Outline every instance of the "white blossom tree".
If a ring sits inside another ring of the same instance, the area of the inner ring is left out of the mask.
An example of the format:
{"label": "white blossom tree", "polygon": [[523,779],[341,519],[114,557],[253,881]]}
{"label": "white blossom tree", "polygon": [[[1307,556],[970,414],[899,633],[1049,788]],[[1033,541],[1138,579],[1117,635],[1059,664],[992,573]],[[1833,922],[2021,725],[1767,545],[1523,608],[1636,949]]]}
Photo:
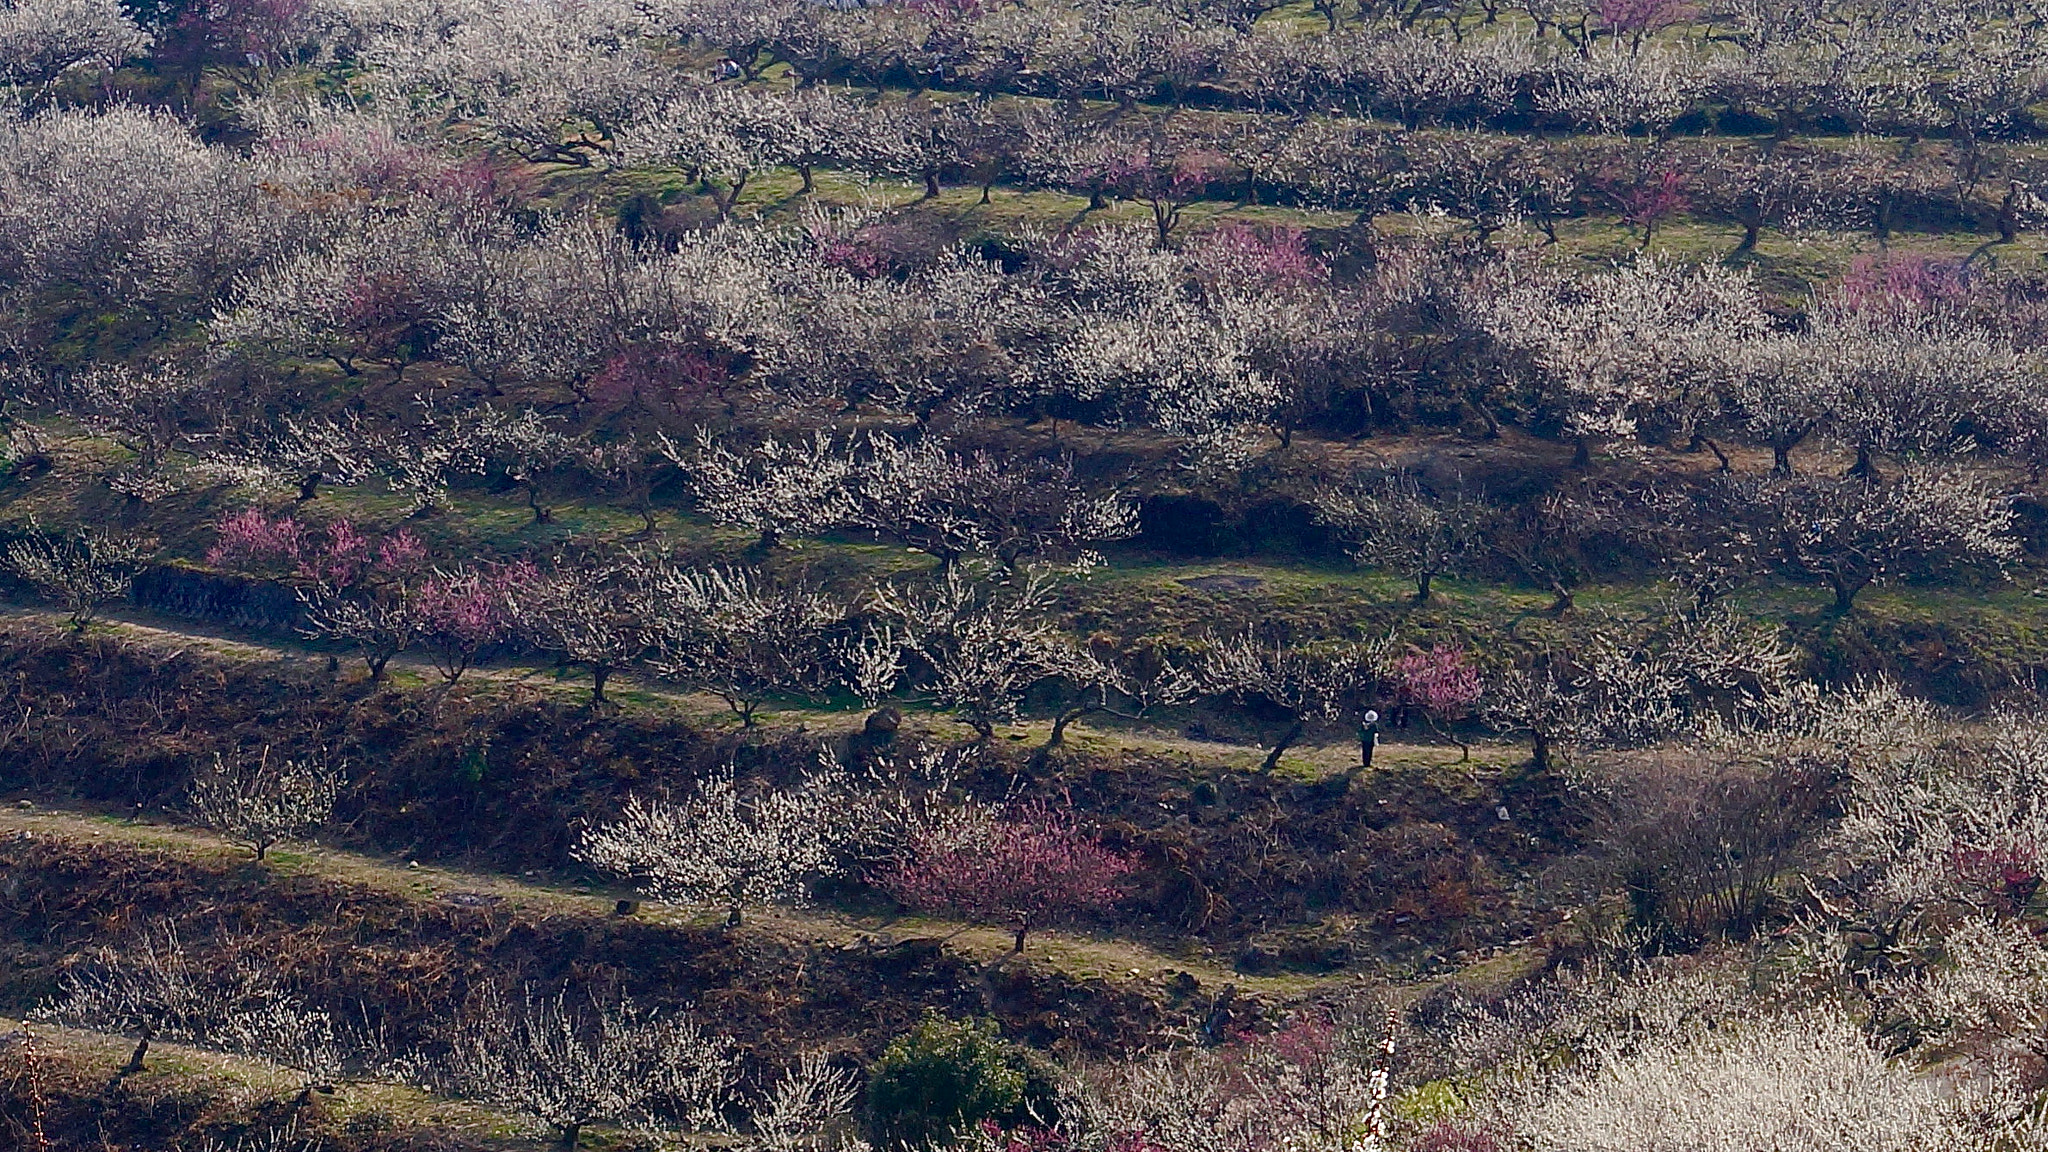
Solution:
{"label": "white blossom tree", "polygon": [[253,759],[238,753],[231,758],[216,753],[211,767],[194,775],[185,800],[196,821],[251,849],[260,862],[271,846],[283,840],[304,838],[329,822],[346,779],[343,763],[330,761],[325,752],[304,758],[273,758],[268,745]]}
{"label": "white blossom tree", "polygon": [[1274,771],[1285,752],[1301,738],[1310,724],[1335,718],[1345,709],[1375,694],[1385,677],[1389,642],[1361,643],[1343,642],[1290,645],[1263,639],[1249,630],[1214,641],[1207,649],[1196,673],[1205,692],[1272,708],[1285,716],[1288,727],[1271,747],[1261,767],[1264,772]]}
{"label": "white blossom tree", "polygon": [[833,768],[813,773],[792,790],[765,785],[744,789],[728,772],[707,778],[681,803],[629,797],[618,820],[587,831],[575,850],[576,858],[598,869],[631,877],[650,898],[684,904],[709,904],[725,908],[729,928],[741,925],[745,909],[774,904],[802,906],[808,902],[810,883],[836,874],[842,866],[842,853],[857,832],[849,820],[853,810],[844,797],[844,777]]}
{"label": "white blossom tree", "polygon": [[807,439],[783,440],[770,437],[748,450],[734,449],[701,426],[692,445],[682,446],[661,435],[659,443],[663,455],[681,471],[699,508],[716,522],[757,532],[764,546],[772,547],[785,536],[812,536],[850,522],[853,511],[854,460],[828,433],[820,432]]}
{"label": "white blossom tree", "polygon": [[19,0],[0,9],[0,76],[17,85],[45,85],[74,68],[91,65],[109,69],[144,53],[152,40],[119,5],[108,0]]}
{"label": "white blossom tree", "polygon": [[1859,591],[1917,567],[1948,571],[1977,564],[1998,570],[2019,554],[2009,499],[1981,475],[1955,467],[1923,466],[1909,469],[1887,482],[1858,477],[1791,477],[1766,485],[1759,492],[1779,559],[1793,571],[1825,584],[1833,592],[1836,611],[1849,612]]}
{"label": "white blossom tree", "polygon": [[274,427],[251,430],[234,442],[210,445],[195,466],[199,470],[257,490],[281,488],[292,492],[300,503],[315,499],[322,484],[353,486],[366,482],[374,472],[367,435],[355,413],[346,413],[340,420],[323,416],[285,417]]}
{"label": "white blossom tree", "polygon": [[108,603],[124,599],[156,548],[155,541],[85,527],[71,534],[55,534],[32,524],[27,533],[0,552],[0,566],[65,608],[73,631],[82,632]]}
{"label": "white blossom tree", "polygon": [[1435,578],[1457,574],[1463,561],[1476,549],[1492,509],[1457,476],[1440,492],[1426,490],[1414,474],[1390,470],[1377,477],[1359,476],[1345,486],[1320,489],[1314,496],[1317,517],[1353,544],[1351,554],[1360,564],[1393,570],[1414,584],[1417,604],[1428,603]]}
{"label": "white blossom tree", "polygon": [[662,678],[718,696],[749,729],[761,704],[774,697],[819,695],[837,685],[841,678],[834,633],[846,616],[845,606],[811,589],[779,584],[758,571],[728,566],[703,569],[660,568],[646,576],[640,611],[651,634],[646,666]]}
{"label": "white blossom tree", "polygon": [[1026,694],[1035,686],[1059,675],[1088,680],[1093,664],[1069,642],[1049,615],[1055,587],[1043,574],[1032,572],[1001,580],[975,580],[955,568],[925,586],[877,585],[871,597],[870,611],[891,625],[885,639],[913,660],[904,682],[942,708],[956,709],[983,742],[993,738],[994,724],[1017,717]]}
{"label": "white blossom tree", "polygon": [[729,1039],[706,1032],[690,1015],[645,1010],[626,999],[572,1003],[567,993],[546,996],[529,989],[514,1003],[494,987],[487,989],[454,1026],[443,1078],[457,1093],[526,1114],[555,1130],[564,1147],[574,1152],[585,1126],[604,1122],[659,1126],[665,1121],[704,1130],[722,1127],[720,1113],[738,1081],[737,1056]]}
{"label": "white blossom tree", "polygon": [[514,627],[529,643],[569,664],[583,665],[591,674],[591,704],[596,707],[606,704],[605,688],[614,672],[630,666],[647,650],[649,626],[642,613],[646,602],[637,578],[638,570],[632,557],[613,562],[578,562],[559,556],[551,569],[512,588],[508,596]]}

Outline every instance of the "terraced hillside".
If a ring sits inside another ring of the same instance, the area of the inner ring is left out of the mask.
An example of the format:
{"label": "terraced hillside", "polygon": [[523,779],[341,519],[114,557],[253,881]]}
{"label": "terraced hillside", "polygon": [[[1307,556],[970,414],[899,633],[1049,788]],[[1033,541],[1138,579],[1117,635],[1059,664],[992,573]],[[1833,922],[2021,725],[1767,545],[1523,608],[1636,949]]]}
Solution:
{"label": "terraced hillside", "polygon": [[2048,13],[2015,1],[1587,2],[791,0],[10,0],[0,51],[0,596],[0,1145],[33,1149],[737,1148],[1124,1152],[2021,1149],[2048,1144],[2048,811],[2040,678],[2048,667]]}

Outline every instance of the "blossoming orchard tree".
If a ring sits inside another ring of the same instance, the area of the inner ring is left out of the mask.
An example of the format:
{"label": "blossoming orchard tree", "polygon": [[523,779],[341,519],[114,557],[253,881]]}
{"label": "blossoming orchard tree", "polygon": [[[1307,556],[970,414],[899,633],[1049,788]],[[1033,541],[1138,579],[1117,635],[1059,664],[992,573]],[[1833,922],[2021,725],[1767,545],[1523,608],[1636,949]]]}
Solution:
{"label": "blossoming orchard tree", "polygon": [[1388,471],[1377,477],[1358,477],[1347,486],[1323,489],[1315,496],[1317,517],[1354,543],[1351,554],[1361,564],[1391,569],[1414,583],[1416,604],[1427,604],[1436,578],[1455,574],[1466,557],[1479,545],[1481,527],[1490,512],[1483,500],[1458,477],[1441,492],[1427,490],[1413,474]]}
{"label": "blossoming orchard tree", "polygon": [[466,1095],[523,1112],[558,1132],[563,1147],[573,1152],[586,1125],[602,1122],[703,1127],[715,1126],[737,1083],[737,1055],[729,1038],[706,1032],[691,1015],[643,1010],[629,1000],[573,1002],[565,992],[549,997],[529,988],[518,1003],[489,987],[458,1024],[444,1074],[449,1086]]}
{"label": "blossoming orchard tree", "polygon": [[1387,643],[1332,643],[1289,645],[1278,641],[1265,641],[1249,630],[1211,643],[1197,672],[1204,692],[1275,710],[1285,717],[1288,726],[1269,751],[1260,770],[1270,773],[1278,766],[1282,755],[1302,737],[1311,723],[1332,718],[1376,692],[1384,674]]}
{"label": "blossoming orchard tree", "polygon": [[[1440,732],[1466,715],[1484,692],[1479,670],[1471,663],[1463,646],[1438,644],[1425,651],[1413,651],[1395,659],[1391,670],[1396,692],[1402,703],[1420,710],[1428,722]],[[1470,761],[1471,746],[1451,735],[1461,748],[1461,762]]]}
{"label": "blossoming orchard tree", "polygon": [[630,797],[617,821],[587,831],[575,851],[576,858],[596,868],[634,878],[650,898],[685,904],[713,904],[726,909],[728,927],[739,927],[746,909],[767,904],[805,905],[811,882],[837,874],[843,868],[843,852],[860,831],[853,822],[858,807],[846,803],[843,775],[828,769],[809,776],[797,788],[744,787],[729,774],[713,775],[681,803]]}
{"label": "blossoming orchard tree", "polygon": [[199,822],[224,834],[230,841],[250,847],[259,862],[279,840],[302,837],[326,824],[332,817],[334,806],[346,781],[344,766],[322,754],[304,758],[272,757],[269,746],[254,758],[238,755],[230,759],[216,754],[212,767],[194,777],[186,801]]}
{"label": "blossoming orchard tree", "polygon": [[126,598],[147,560],[156,550],[155,542],[87,527],[70,534],[51,533],[31,523],[29,532],[0,552],[0,567],[64,608],[73,632],[83,632],[108,603]]}
{"label": "blossoming orchard tree", "polygon": [[658,566],[643,576],[637,611],[650,632],[646,667],[666,680],[720,697],[745,728],[753,728],[758,707],[773,698],[816,698],[842,682],[841,663],[833,641],[847,614],[844,604],[810,588],[778,582],[756,569],[723,566],[700,569]]}
{"label": "blossoming orchard tree", "polygon": [[629,559],[607,562],[558,558],[552,568],[510,589],[507,607],[515,629],[523,639],[567,664],[583,665],[591,673],[591,704],[595,707],[606,705],[605,687],[613,673],[634,663],[647,649],[650,630],[643,614],[646,599],[641,595],[640,568]]}
{"label": "blossoming orchard tree", "polygon": [[989,820],[929,825],[911,833],[901,858],[883,871],[878,882],[892,897],[920,911],[959,914],[981,923],[1010,922],[1014,927],[1013,951],[1023,953],[1030,928],[1052,917],[1105,910],[1122,898],[1124,880],[1137,868],[1134,859],[1104,846],[1081,828],[1070,806],[1031,801],[1018,804]]}

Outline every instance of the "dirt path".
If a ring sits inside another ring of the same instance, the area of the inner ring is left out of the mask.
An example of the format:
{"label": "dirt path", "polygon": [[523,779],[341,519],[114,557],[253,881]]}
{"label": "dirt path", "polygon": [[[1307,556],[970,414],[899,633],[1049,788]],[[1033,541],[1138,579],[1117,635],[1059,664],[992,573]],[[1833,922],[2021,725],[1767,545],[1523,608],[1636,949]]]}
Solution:
{"label": "dirt path", "polygon": [[[401,1137],[417,1131],[434,1147],[444,1147],[446,1135],[462,1138],[464,1148],[482,1147],[517,1152],[556,1147],[527,1120],[463,1101],[440,1098],[410,1087],[384,1082],[347,1082],[312,1097],[313,1127],[342,1132],[357,1130]],[[295,1072],[261,1060],[160,1040],[151,1043],[143,1071],[120,1076],[120,1096],[130,1102],[172,1101],[167,1117],[200,1109],[198,1120],[252,1120],[278,1109],[262,1107],[297,1096],[303,1082]],[[37,1059],[58,1062],[90,1088],[111,1083],[134,1049],[134,1038],[0,1016],[0,1057],[18,1062],[24,1045],[31,1045]],[[43,1090],[62,1089],[62,1083],[45,1085]]]}
{"label": "dirt path", "polygon": [[[93,626],[105,633],[150,645],[186,649],[235,660],[262,660],[324,668],[330,653],[314,647],[131,609],[113,611]],[[1066,742],[1069,749],[1113,756],[1124,752],[1172,756],[1204,768],[1256,772],[1267,755],[1266,747],[1195,738],[1155,729],[1097,725],[1085,718],[1069,725]],[[609,695],[628,706],[668,710],[703,727],[737,727],[738,721],[718,698],[705,694],[677,692],[657,683],[622,673],[614,676]],[[768,733],[798,729],[831,738],[860,729],[865,712],[767,706],[758,714],[758,725]],[[500,663],[470,668],[464,677],[581,699],[588,695],[587,681],[579,677],[558,677],[552,668]],[[1283,757],[1279,772],[1315,780],[1358,767],[1359,749],[1353,740],[1297,744]],[[1417,744],[1382,738],[1375,757],[1376,766],[1397,767],[1461,762],[1461,750],[1438,744]],[[906,715],[905,734],[913,738],[960,744],[974,738],[970,728],[939,714]],[[1473,745],[1471,767],[1482,772],[1527,758],[1520,744],[1485,740]],[[387,671],[397,684],[440,684],[440,673],[425,659],[402,655],[393,659]],[[1035,747],[1049,736],[1051,721],[1034,720],[998,728],[997,739]],[[62,628],[63,614],[20,606],[0,606],[0,616]],[[363,674],[351,656],[340,661],[349,674]]]}
{"label": "dirt path", "polygon": [[[568,914],[600,918],[616,915],[617,902],[637,895],[624,887],[549,883],[545,877],[514,877],[386,859],[319,846],[297,844],[271,849],[266,864],[279,875],[303,875],[362,887],[410,900],[462,902],[482,899],[507,910],[536,916]],[[1314,976],[1295,974],[1252,976],[1238,973],[1205,949],[1177,955],[1118,938],[1046,929],[1031,934],[1026,960],[1051,966],[1070,978],[1159,988],[1184,971],[1211,988],[1229,984],[1280,1002],[1358,981],[1355,975]],[[943,939],[948,950],[984,963],[1010,954],[1010,932],[927,917],[859,917],[823,909],[754,911],[740,931],[763,933],[785,941],[822,945],[850,945],[866,940],[884,946],[911,939]],[[247,862],[248,852],[194,828],[61,809],[0,807],[0,839],[23,835],[121,847],[206,863]],[[723,922],[723,911],[645,902],[634,914],[643,921],[663,925],[709,927]]]}

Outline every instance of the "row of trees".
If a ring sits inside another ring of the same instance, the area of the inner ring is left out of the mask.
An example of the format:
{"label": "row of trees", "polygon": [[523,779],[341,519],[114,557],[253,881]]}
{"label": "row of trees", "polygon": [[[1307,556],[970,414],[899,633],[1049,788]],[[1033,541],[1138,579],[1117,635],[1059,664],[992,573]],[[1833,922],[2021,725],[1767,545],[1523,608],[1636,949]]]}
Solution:
{"label": "row of trees", "polygon": [[[341,58],[368,64],[380,84],[538,147],[556,146],[561,125],[614,128],[636,98],[675,82],[662,45],[692,42],[716,50],[731,73],[748,81],[783,65],[804,88],[826,83],[1030,94],[1061,99],[1219,101],[1247,108],[1370,114],[1404,122],[1537,124],[1582,130],[1666,132],[1682,118],[1710,107],[1761,118],[1788,134],[1808,124],[1913,136],[1944,131],[1963,141],[2033,129],[2029,108],[2048,92],[2039,21],[1963,0],[1902,10],[1861,2],[1815,5],[1796,16],[1747,9],[1677,30],[1691,12],[1677,2],[1541,8],[1543,15],[1469,30],[1466,4],[1411,10],[1379,5],[1358,25],[1316,35],[1284,20],[1257,21],[1263,6],[1036,3],[1016,6],[895,4],[823,9],[794,2],[739,6],[727,0],[695,0],[644,10],[622,5],[537,13],[493,3],[457,5],[442,13],[346,13],[305,33]],[[576,65],[550,73],[548,58]]]}
{"label": "row of trees", "polygon": [[546,995],[530,987],[514,994],[486,983],[438,1035],[418,1050],[394,1050],[366,1006],[356,1005],[357,1023],[308,999],[329,990],[295,988],[273,964],[232,943],[223,954],[201,955],[166,927],[148,932],[128,949],[101,948],[67,971],[57,996],[39,1009],[38,1018],[78,1027],[139,1035],[137,1047],[116,1080],[145,1070],[150,1043],[159,1038],[262,1059],[293,1074],[299,1085],[281,1116],[287,1132],[314,1095],[361,1083],[409,1084],[498,1106],[544,1125],[574,1150],[586,1126],[605,1122],[651,1132],[716,1134],[736,1147],[779,1152],[835,1146],[846,1133],[856,1082],[848,1072],[809,1054],[775,1081],[743,1088],[740,1054],[732,1039],[706,1029],[690,1011],[650,1011],[619,997]]}
{"label": "row of trees", "polygon": [[[1818,440],[1869,458],[1939,457],[1965,445],[2031,462],[2039,449],[2040,296],[2029,282],[1911,256],[1863,262],[1791,332],[1775,322],[1757,285],[1739,272],[1645,260],[1587,277],[1567,272],[1528,252],[1494,254],[1430,245],[1384,251],[1372,272],[1340,283],[1297,233],[1220,230],[1178,252],[1157,250],[1142,232],[1112,229],[1046,247],[1014,274],[967,254],[942,254],[898,277],[853,275],[840,252],[885,249],[888,233],[870,224],[793,240],[730,227],[699,235],[672,254],[639,254],[588,228],[565,225],[511,246],[488,298],[441,316],[433,349],[496,386],[551,390],[571,415],[605,425],[676,426],[761,404],[835,402],[891,409],[927,423],[993,409],[1163,429],[1210,453],[1263,433],[1458,418],[1524,427],[1621,452],[1645,444],[1695,448],[1716,436],[1769,446],[1783,472],[1793,450]],[[252,356],[304,356],[367,336],[347,321],[323,340],[258,339],[247,308],[233,313],[237,347]],[[602,303],[607,313],[564,340],[480,347],[482,331],[538,333],[518,319],[543,308],[572,317]],[[245,287],[248,300],[298,298],[300,269],[287,265]],[[455,436],[458,426],[413,422],[433,444]],[[386,350],[399,369],[428,352],[411,346]],[[304,429],[269,438],[299,448]]]}
{"label": "row of trees", "polygon": [[[2030,126],[2027,109],[2043,92],[2037,16],[2001,17],[2000,5],[1959,2],[1901,10],[1860,2],[1813,4],[1795,14],[1742,7],[1704,17],[1677,2],[1410,6],[1332,0],[1317,7],[1337,29],[1317,36],[1286,20],[1257,20],[1267,5],[1030,5],[1022,7],[904,5],[818,12],[795,3],[737,12],[727,0],[697,0],[664,14],[663,30],[716,47],[746,76],[781,62],[803,81],[954,87],[982,92],[1021,91],[1063,98],[1183,100],[1196,93],[1253,107],[1362,109],[1401,120],[1543,118],[1583,129],[1660,128],[1706,104],[1769,119],[1786,133],[1819,119],[1854,130],[1951,131],[1965,139]],[[1501,12],[1519,9],[1526,20],[1494,21]]]}
{"label": "row of trees", "polygon": [[[598,424],[650,433],[780,406],[837,401],[932,419],[995,409],[1163,428],[1216,452],[1261,431],[1469,418],[1599,439],[1695,442],[1694,432],[1762,440],[1780,454],[1821,435],[1862,454],[1916,452],[1962,439],[2024,457],[2032,450],[2039,292],[2022,277],[1905,258],[1873,261],[1813,304],[1802,330],[1783,331],[1756,285],[1731,272],[1647,262],[1591,276],[1570,275],[1536,257],[1444,242],[1382,246],[1368,271],[1339,273],[1298,233],[1223,229],[1150,253],[1178,218],[1182,158],[1166,165],[1152,234],[1115,229],[1030,245],[998,262],[917,238],[886,218],[817,212],[798,233],[731,227],[676,237],[672,251],[647,250],[587,221],[522,226],[494,204],[487,179],[448,193],[449,162],[400,144],[378,120],[322,114],[280,127],[260,166],[199,145],[163,118],[126,113],[45,115],[18,126],[24,196],[15,203],[14,356],[28,392],[129,447],[132,463],[115,478],[143,499],[161,493],[163,461],[205,435],[229,467],[238,439],[303,459],[298,478],[353,475],[342,426],[305,414],[277,374],[317,357],[353,374],[375,364],[401,377],[420,362],[456,363],[481,390],[537,392],[572,420],[383,414],[373,425],[389,473],[430,501],[437,481],[499,451],[508,475],[576,461],[562,435]],[[82,292],[98,303],[65,323],[172,332],[177,314],[211,313],[212,363],[133,368],[51,362],[56,299]],[[1648,168],[1618,187],[1647,235],[1692,194],[1690,178]],[[1459,208],[1483,234],[1521,215],[1512,175]],[[386,178],[364,209],[361,164],[331,162],[359,147],[396,149],[385,168],[420,173]],[[1757,229],[1805,202],[1799,183],[1731,205]],[[627,476],[644,475],[644,451],[605,456]],[[1886,411],[1904,393],[1920,399],[1925,411]]]}
{"label": "row of trees", "polygon": [[747,81],[781,64],[805,87],[830,82],[1115,100],[1207,98],[1251,107],[1371,113],[1407,123],[1502,121],[1656,133],[1705,107],[1762,117],[1786,135],[1808,124],[1912,136],[1944,131],[1965,142],[2033,128],[2029,108],[2048,92],[2038,17],[1971,0],[1896,9],[1856,0],[1814,4],[1796,14],[1741,8],[1704,18],[1675,0],[1636,3],[1406,6],[1324,0],[1325,35],[1263,17],[1270,4],[1031,4],[1019,6],[896,4],[825,9],[793,2],[738,6],[730,0],[539,9],[492,3],[422,5],[409,9],[306,5],[282,12],[229,4],[142,26],[116,5],[37,0],[11,7],[0,67],[14,85],[45,85],[78,66],[114,67],[160,44],[162,70],[196,77],[209,66],[240,85],[261,86],[273,69],[300,63],[369,65],[375,82],[528,147],[556,152],[578,124],[606,135],[633,105],[676,84],[664,43],[703,44]]}

